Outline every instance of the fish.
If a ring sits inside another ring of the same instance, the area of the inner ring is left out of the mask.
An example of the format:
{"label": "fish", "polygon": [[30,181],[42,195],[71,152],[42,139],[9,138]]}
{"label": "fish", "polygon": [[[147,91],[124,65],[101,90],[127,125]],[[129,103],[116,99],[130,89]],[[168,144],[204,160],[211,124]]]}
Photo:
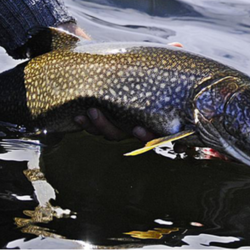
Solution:
{"label": "fish", "polygon": [[[161,44],[142,42],[87,42],[67,32],[53,28],[42,28],[30,38],[28,53],[31,59],[0,75],[0,121],[17,124],[24,126],[31,131],[44,130],[48,133],[64,133],[80,131],[82,126],[74,122],[74,117],[78,115],[86,115],[87,108],[94,107],[100,109],[109,120],[119,128],[128,133],[132,133],[132,129],[137,125],[143,126],[160,137],[147,143],[144,148],[131,152],[125,155],[138,155],[170,141],[180,140],[188,145],[210,147],[250,166],[250,77],[237,70],[209,58],[177,48]],[[43,53],[39,52],[41,49],[37,43],[32,43],[32,39],[37,40],[37,33],[43,40]]]}

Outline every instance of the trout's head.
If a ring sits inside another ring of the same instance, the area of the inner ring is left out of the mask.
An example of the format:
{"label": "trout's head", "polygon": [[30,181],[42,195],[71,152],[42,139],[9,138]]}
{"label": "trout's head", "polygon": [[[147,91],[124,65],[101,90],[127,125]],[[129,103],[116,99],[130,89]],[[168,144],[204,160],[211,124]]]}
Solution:
{"label": "trout's head", "polygon": [[225,77],[207,87],[199,92],[195,98],[195,107],[194,112],[195,120],[201,139],[205,144],[242,162],[250,166],[250,82],[247,84],[245,79],[243,83],[240,78],[232,77]]}

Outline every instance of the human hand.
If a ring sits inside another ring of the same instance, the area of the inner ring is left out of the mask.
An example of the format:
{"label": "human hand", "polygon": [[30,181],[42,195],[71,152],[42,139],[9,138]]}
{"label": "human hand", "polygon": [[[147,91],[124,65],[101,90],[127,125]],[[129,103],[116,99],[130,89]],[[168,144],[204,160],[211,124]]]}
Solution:
{"label": "human hand", "polygon": [[[96,135],[103,135],[106,139],[111,140],[119,141],[128,137],[129,136],[113,125],[103,114],[99,109],[94,108],[90,108],[87,112],[87,116],[80,115],[75,117],[75,122],[76,122],[81,125],[83,129],[87,131],[88,133]],[[147,141],[151,140],[156,137],[155,136],[154,134],[142,127],[138,126],[136,126],[133,130],[133,135],[142,141]]]}

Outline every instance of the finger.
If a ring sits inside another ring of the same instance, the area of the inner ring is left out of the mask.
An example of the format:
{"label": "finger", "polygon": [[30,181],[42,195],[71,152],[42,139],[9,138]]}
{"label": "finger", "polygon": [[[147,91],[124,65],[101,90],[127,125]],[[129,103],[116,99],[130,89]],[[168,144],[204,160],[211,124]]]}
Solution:
{"label": "finger", "polygon": [[169,43],[168,45],[178,47],[183,48],[183,45],[181,43],[177,42],[171,42],[173,43]]}
{"label": "finger", "polygon": [[87,129],[91,127],[92,126],[93,126],[91,123],[90,119],[86,116],[82,115],[78,115],[80,116],[76,116],[74,119],[74,121],[82,127],[82,129],[86,130]]}
{"label": "finger", "polygon": [[136,126],[133,130],[133,135],[139,139],[140,140],[146,142],[151,140],[155,138],[156,137],[152,132],[148,131],[144,128],[140,126]]}
{"label": "finger", "polygon": [[76,35],[82,37],[87,40],[91,40],[90,36],[86,33],[79,27],[76,27],[75,32]]}
{"label": "finger", "polygon": [[98,132],[98,129],[93,126],[95,125],[93,125],[88,117],[83,115],[79,115],[74,118],[75,122],[79,124],[82,128],[84,130],[91,134],[95,135],[99,135],[101,134],[99,130]]}
{"label": "finger", "polygon": [[100,110],[93,108],[92,108],[88,110],[87,113],[92,123],[99,132],[104,135],[105,138],[109,140],[116,140],[118,141],[125,138],[126,137],[125,133],[124,133],[107,120]]}

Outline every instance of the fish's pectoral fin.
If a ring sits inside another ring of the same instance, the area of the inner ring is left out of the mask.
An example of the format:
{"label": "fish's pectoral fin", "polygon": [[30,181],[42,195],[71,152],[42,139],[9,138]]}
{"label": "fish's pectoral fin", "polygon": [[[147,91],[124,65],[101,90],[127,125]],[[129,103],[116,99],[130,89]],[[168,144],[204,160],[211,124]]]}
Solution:
{"label": "fish's pectoral fin", "polygon": [[185,130],[187,131],[182,131],[173,135],[169,135],[169,136],[158,138],[148,142],[143,148],[135,150],[131,152],[124,154],[124,156],[135,156],[144,153],[169,142],[175,141],[186,137],[191,135],[195,133],[195,131],[191,130]]}
{"label": "fish's pectoral fin", "polygon": [[164,137],[158,138],[148,142],[145,146],[147,147],[152,146],[159,146],[165,143],[175,141],[181,139],[190,135],[194,134],[194,131],[192,130],[188,130],[186,131],[182,131],[178,133]]}
{"label": "fish's pectoral fin", "polygon": [[80,40],[80,38],[71,33],[68,32],[57,28],[49,27],[36,27],[31,29],[30,29],[28,33],[29,38],[27,42],[22,48],[23,57],[33,58],[40,55],[54,50],[61,49],[69,49],[75,46]]}

